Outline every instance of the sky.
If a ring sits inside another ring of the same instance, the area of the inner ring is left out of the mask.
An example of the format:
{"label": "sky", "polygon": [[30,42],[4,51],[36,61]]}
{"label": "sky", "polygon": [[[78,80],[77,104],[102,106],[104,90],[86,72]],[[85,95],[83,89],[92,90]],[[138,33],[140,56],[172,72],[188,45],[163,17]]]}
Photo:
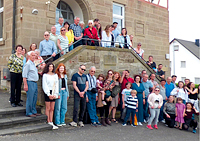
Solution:
{"label": "sky", "polygon": [[[169,39],[170,41],[174,39],[175,38],[191,41],[195,42],[195,39],[200,39],[200,0],[169,0]],[[164,0],[159,0],[162,1]]]}

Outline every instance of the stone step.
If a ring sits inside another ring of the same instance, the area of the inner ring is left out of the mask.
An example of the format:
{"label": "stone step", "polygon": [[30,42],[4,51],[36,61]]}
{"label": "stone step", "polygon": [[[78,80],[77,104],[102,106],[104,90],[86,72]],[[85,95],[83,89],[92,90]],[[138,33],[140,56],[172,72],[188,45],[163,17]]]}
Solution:
{"label": "stone step", "polygon": [[[10,108],[0,109],[0,119],[4,118],[8,118],[21,116],[25,116],[26,111],[26,107],[12,107]],[[41,114],[41,108],[37,107],[39,108],[36,108],[39,114],[40,112]]]}
{"label": "stone step", "polygon": [[5,129],[0,130],[0,136],[10,135],[19,134],[31,133],[40,132],[40,131],[43,132],[46,130],[52,130],[52,126],[45,123],[41,123],[39,124],[31,125],[22,127],[18,127]]}
{"label": "stone step", "polygon": [[33,117],[21,116],[9,118],[0,119],[0,129],[4,129],[12,127],[23,126],[34,124],[41,123],[45,123],[47,119],[47,116],[45,115],[40,115],[42,116]]}

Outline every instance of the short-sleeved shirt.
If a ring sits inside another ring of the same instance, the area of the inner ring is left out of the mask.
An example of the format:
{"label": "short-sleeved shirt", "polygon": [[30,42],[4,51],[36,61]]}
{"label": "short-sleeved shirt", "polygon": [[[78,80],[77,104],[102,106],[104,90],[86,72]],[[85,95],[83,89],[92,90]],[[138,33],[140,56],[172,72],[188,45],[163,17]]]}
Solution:
{"label": "short-sleeved shirt", "polygon": [[38,71],[34,63],[35,62],[33,62],[30,60],[28,60],[24,67],[24,69],[22,75],[23,78],[27,78],[28,81],[38,81],[39,77],[38,76]]}
{"label": "short-sleeved shirt", "polygon": [[60,35],[60,28],[64,26],[63,25],[57,24],[55,25],[56,29],[56,35]]}
{"label": "short-sleeved shirt", "polygon": [[[154,62],[149,65],[152,69],[154,69],[156,68],[156,63]],[[146,62],[149,63],[149,61]]]}
{"label": "short-sleeved shirt", "polygon": [[[71,81],[75,81],[76,83],[76,85],[81,93],[82,92],[84,91],[86,87],[86,83],[88,80],[86,75],[84,73],[81,77],[78,73],[75,73],[72,77]],[[78,94],[78,93],[74,88],[74,94]]]}
{"label": "short-sleeved shirt", "polygon": [[146,99],[149,94],[149,88],[153,88],[153,84],[149,81],[148,80],[145,82],[142,81],[142,83],[145,89],[145,98],[146,96]]}
{"label": "short-sleeved shirt", "polygon": [[164,101],[166,98],[166,88],[161,86],[162,85],[159,85],[160,91],[160,95],[162,95]]}
{"label": "short-sleeved shirt", "polygon": [[66,47],[68,47],[69,42],[68,39],[67,35],[65,39],[63,36],[59,35],[58,34],[58,38],[60,41],[60,45],[62,50],[66,48],[67,48],[65,51],[66,52],[68,52],[69,49]]}
{"label": "short-sleeved shirt", "polygon": [[166,94],[167,98],[169,98],[171,91],[175,88],[173,83],[168,84],[168,83],[165,84],[166,90]]}
{"label": "short-sleeved shirt", "polygon": [[49,40],[52,40],[55,44],[57,48],[57,53],[59,50],[59,49],[57,45],[57,43],[58,35],[53,35],[51,32],[50,35]]}
{"label": "short-sleeved shirt", "polygon": [[130,78],[126,78],[124,77],[121,87],[122,90],[126,88],[126,83],[129,82],[134,83],[134,82],[133,78],[129,77]]}
{"label": "short-sleeved shirt", "polygon": [[21,55],[20,59],[19,56],[18,58],[16,54],[12,54],[9,58],[8,64],[8,68],[10,72],[17,73],[22,73],[23,63],[23,56]]}
{"label": "short-sleeved shirt", "polygon": [[129,95],[130,97],[131,93],[132,89],[127,90],[129,89],[124,89],[122,92],[122,93],[124,96],[124,101],[125,103],[128,97]]}
{"label": "short-sleeved shirt", "polygon": [[157,70],[156,74],[160,76],[165,75],[165,72],[161,70],[159,71]]}

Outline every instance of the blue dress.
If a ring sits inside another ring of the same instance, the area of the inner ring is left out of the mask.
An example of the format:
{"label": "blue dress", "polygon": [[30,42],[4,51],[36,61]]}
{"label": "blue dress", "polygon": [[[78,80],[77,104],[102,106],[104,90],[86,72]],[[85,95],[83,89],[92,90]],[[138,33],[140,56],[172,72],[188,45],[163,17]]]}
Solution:
{"label": "blue dress", "polygon": [[136,90],[137,91],[138,105],[138,111],[137,118],[138,122],[144,122],[143,111],[143,92],[145,89],[142,83],[141,82],[139,88],[138,85],[135,83],[133,83],[132,86],[132,90]]}

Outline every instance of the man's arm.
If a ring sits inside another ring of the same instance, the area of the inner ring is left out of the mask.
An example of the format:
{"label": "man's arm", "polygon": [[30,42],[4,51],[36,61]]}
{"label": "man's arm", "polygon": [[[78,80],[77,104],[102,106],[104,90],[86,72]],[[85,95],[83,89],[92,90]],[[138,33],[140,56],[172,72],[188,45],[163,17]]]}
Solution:
{"label": "man's arm", "polygon": [[24,90],[27,91],[28,91],[27,78],[23,78],[24,86]]}

